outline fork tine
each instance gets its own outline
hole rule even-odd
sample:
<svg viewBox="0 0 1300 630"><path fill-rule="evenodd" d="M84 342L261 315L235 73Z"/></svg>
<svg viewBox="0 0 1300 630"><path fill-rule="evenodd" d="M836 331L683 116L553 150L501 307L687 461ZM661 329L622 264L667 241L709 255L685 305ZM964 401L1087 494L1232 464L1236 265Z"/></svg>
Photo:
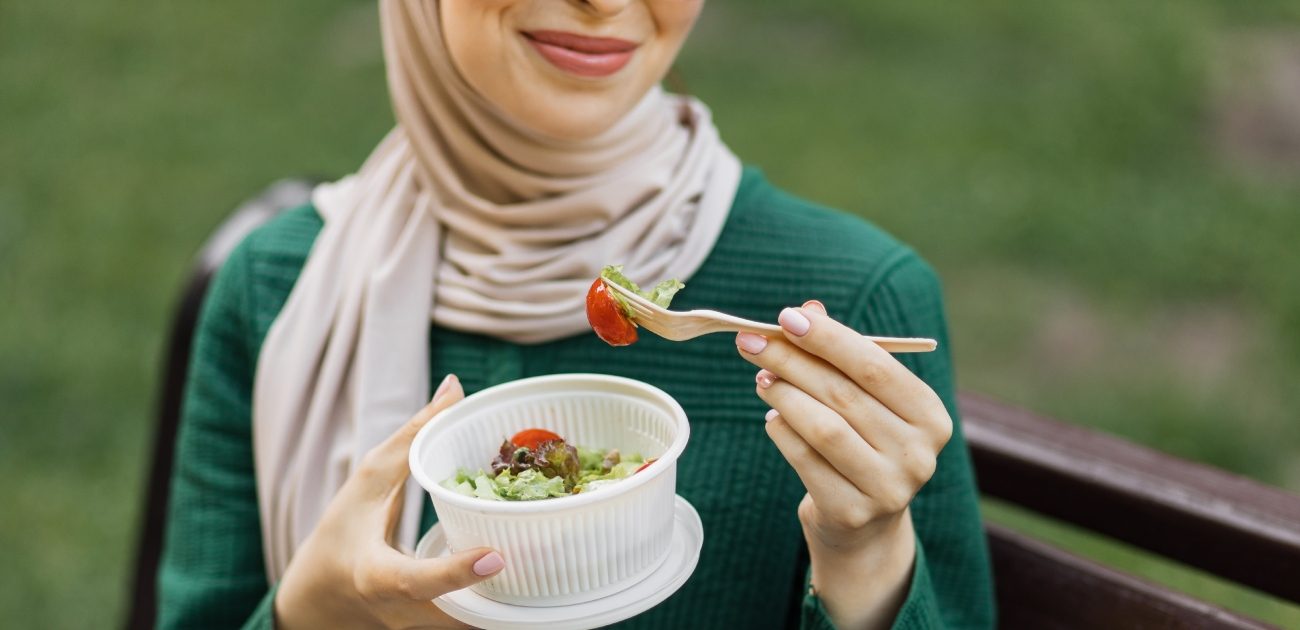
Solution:
<svg viewBox="0 0 1300 630"><path fill-rule="evenodd" d="M639 295L618 285L606 281L606 286L623 298L630 308L635 311L638 316L643 318L647 318L655 316L665 311L653 303Z"/></svg>
<svg viewBox="0 0 1300 630"><path fill-rule="evenodd" d="M642 296L617 284L605 280L606 286L616 292L630 303L640 306L649 311L665 310Z"/></svg>
<svg viewBox="0 0 1300 630"><path fill-rule="evenodd" d="M645 320L654 320L656 313L652 310L646 308L629 300L628 305L638 322Z"/></svg>
<svg viewBox="0 0 1300 630"><path fill-rule="evenodd" d="M667 321L673 314L628 289L606 281L606 286L624 298L634 315L634 323L662 337L670 339L676 339L680 336Z"/></svg>

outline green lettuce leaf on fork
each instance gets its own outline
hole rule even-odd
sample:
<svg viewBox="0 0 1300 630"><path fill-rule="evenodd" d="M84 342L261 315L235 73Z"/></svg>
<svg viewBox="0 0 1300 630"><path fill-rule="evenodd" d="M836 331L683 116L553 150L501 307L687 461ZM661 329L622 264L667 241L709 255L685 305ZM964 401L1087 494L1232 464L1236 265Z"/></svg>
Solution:
<svg viewBox="0 0 1300 630"><path fill-rule="evenodd" d="M655 304L663 308L668 308L676 293L686 286L678 279L663 280L649 291L644 291L634 282L622 274L623 265L610 265L603 268L600 276L610 282L640 295ZM633 318L634 313L626 302L618 293L610 292L629 319Z"/></svg>

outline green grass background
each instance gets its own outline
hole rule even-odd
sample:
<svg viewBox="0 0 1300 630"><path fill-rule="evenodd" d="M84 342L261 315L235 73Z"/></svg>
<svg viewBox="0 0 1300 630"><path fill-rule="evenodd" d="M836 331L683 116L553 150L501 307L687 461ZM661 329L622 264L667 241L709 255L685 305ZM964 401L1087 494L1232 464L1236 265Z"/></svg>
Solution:
<svg viewBox="0 0 1300 630"><path fill-rule="evenodd" d="M1282 0L1089 0L992 0L981 2L712 0L678 67L686 86L713 106L724 135L741 156L799 195L859 213L912 243L945 277L962 386L1300 491L1300 387L1300 247L1300 169L1245 166L1223 154L1215 131L1226 94L1250 84L1236 72L1259 37L1300 34L1300 5ZM356 167L391 124L378 49L374 3L355 0L193 2L0 2L0 507L0 617L24 626L81 628L114 625L121 616L149 440L159 356L169 310L196 247L237 202L281 175L345 173ZM991 517L1285 626L1300 627L1300 610L992 503Z"/></svg>

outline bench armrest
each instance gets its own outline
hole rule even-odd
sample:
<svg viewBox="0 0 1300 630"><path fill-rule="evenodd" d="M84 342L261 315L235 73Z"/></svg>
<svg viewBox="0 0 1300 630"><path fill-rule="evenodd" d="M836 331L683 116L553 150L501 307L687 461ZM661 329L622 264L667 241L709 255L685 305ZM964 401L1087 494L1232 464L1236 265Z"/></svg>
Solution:
<svg viewBox="0 0 1300 630"><path fill-rule="evenodd" d="M976 395L962 394L960 403L966 436L971 449L981 491L1042 514L1066 521L1294 602L1300 602L1300 497L1211 467L1184 460L1108 435L1050 419Z"/></svg>

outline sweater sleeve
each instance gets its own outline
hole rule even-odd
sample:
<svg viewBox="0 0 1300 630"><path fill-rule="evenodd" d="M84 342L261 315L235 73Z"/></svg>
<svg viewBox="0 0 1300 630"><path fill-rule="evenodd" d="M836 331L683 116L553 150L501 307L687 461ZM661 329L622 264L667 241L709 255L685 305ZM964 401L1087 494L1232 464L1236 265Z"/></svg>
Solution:
<svg viewBox="0 0 1300 630"><path fill-rule="evenodd" d="M195 335L177 442L167 526L159 576L158 628L269 628L272 624L272 591L268 586L263 564L251 437L251 396L255 354L250 340L250 264L245 244L235 250L210 285Z"/></svg>
<svg viewBox="0 0 1300 630"><path fill-rule="evenodd" d="M916 558L908 595L893 625L894 629L965 628L990 628L995 625L991 570L978 505L978 494L958 412L947 327L938 277L928 265L911 251L903 251L876 281L870 284L848 314L846 323L857 330L876 335L936 338L940 349L934 353L896 355L901 362L930 385L939 394L954 422L953 436L939 456L935 474L914 499L911 506L917 542ZM834 628L821 602L810 587L803 601L802 627L812 629Z"/></svg>

